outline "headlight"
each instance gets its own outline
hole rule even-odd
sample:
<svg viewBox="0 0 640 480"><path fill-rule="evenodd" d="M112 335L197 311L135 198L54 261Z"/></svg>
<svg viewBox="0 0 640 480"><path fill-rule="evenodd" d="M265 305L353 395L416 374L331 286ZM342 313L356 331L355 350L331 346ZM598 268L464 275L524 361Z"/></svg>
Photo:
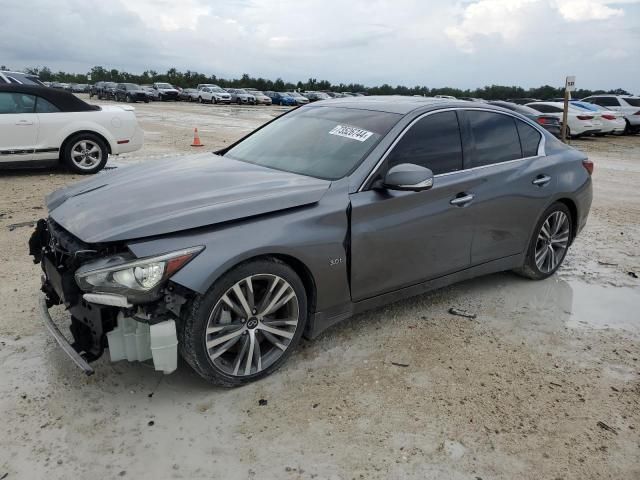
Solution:
<svg viewBox="0 0 640 480"><path fill-rule="evenodd" d="M122 255L110 256L84 265L79 268L75 275L76 282L82 290L88 292L115 293L127 296L131 301L131 297L146 298L155 295L157 288L205 248L200 246L172 252L158 256L132 260Z"/></svg>

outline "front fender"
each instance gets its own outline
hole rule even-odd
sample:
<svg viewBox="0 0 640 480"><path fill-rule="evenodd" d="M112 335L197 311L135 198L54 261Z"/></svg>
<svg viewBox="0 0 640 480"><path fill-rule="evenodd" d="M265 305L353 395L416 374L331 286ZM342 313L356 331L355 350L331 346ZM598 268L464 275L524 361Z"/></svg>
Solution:
<svg viewBox="0 0 640 480"><path fill-rule="evenodd" d="M191 246L204 245L206 249L172 277L172 281L203 295L226 272L248 259L269 255L282 255L292 257L304 264L311 274L316 287L316 310L327 310L350 302L350 291L348 279L348 259L346 250L348 230L348 208L347 181L334 182L322 199L315 204L251 218L246 220L179 233L155 239L135 241L128 244L129 249L138 257L150 256Z"/></svg>

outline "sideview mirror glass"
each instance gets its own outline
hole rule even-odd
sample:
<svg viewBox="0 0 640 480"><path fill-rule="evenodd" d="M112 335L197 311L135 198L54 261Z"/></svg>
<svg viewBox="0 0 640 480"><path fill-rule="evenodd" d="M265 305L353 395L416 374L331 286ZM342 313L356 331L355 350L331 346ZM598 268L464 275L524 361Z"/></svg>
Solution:
<svg viewBox="0 0 640 480"><path fill-rule="evenodd" d="M409 191L413 191L417 192L429 189L433 186L433 172L428 168L413 164L406 163L394 166L386 174L383 184L385 188L392 190Z"/></svg>

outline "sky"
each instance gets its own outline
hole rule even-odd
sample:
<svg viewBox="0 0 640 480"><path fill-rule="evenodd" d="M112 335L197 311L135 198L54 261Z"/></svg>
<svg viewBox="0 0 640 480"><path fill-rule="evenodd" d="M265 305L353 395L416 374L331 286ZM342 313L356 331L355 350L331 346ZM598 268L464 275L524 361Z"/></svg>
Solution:
<svg viewBox="0 0 640 480"><path fill-rule="evenodd" d="M30 0L26 1L0 0L0 63L16 69L38 66L84 74L95 65L138 73L148 69L163 72L172 67L230 78L244 74L293 81L323 78L334 83L360 83L370 86L386 83L412 86L474 88L492 84L534 87L545 84L562 85L566 75L575 75L578 88L599 89L623 88L640 95L640 0L348 0L223 0L55 0Z"/></svg>

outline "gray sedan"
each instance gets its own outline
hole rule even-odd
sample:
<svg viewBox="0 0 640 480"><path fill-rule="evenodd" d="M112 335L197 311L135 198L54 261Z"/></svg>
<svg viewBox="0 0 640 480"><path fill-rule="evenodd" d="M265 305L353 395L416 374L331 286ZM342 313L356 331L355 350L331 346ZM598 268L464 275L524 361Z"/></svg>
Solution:
<svg viewBox="0 0 640 480"><path fill-rule="evenodd" d="M285 362L304 334L309 339L354 314L475 276L511 269L533 280L547 279L560 267L573 240L586 223L592 199L592 164L581 152L563 144L534 122L512 111L484 104L408 97L359 97L317 102L286 113L221 151L124 167L56 192L47 197L48 217L39 221L30 242L30 251L43 270L42 317L52 333L71 358L88 373L94 372L90 364L108 348L111 360L153 360L156 369L169 373L175 370L179 353L204 379L222 386L243 385L272 373ZM71 316L72 347L51 320L47 308L64 303Z"/></svg>

